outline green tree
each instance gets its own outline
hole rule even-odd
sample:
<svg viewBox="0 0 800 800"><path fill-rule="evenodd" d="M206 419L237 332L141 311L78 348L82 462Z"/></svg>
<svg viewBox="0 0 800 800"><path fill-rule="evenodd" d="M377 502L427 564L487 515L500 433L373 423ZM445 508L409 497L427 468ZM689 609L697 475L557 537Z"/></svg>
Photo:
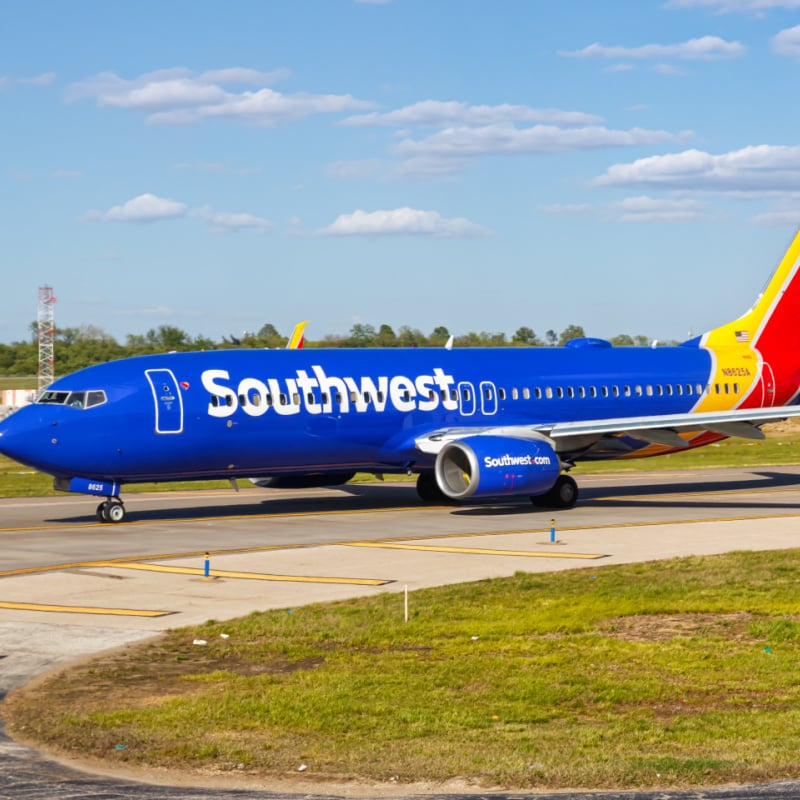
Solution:
<svg viewBox="0 0 800 800"><path fill-rule="evenodd" d="M377 335L374 326L367 324L357 323L352 326L346 342L348 347L368 347L373 346Z"/></svg>
<svg viewBox="0 0 800 800"><path fill-rule="evenodd" d="M578 338L585 338L585 333L583 327L572 324L563 330L559 338L558 344L562 345L571 340Z"/></svg>
<svg viewBox="0 0 800 800"><path fill-rule="evenodd" d="M611 345L622 347L633 346L634 342L633 338L627 334L620 334L610 339Z"/></svg>
<svg viewBox="0 0 800 800"><path fill-rule="evenodd" d="M427 342L430 346L439 347L444 346L450 337L450 333L447 327L443 326L437 326L427 338Z"/></svg>
<svg viewBox="0 0 800 800"><path fill-rule="evenodd" d="M533 346L541 346L542 342L531 328L526 326L522 326L516 331L512 338L512 343L515 344Z"/></svg>
<svg viewBox="0 0 800 800"><path fill-rule="evenodd" d="M375 344L380 347L393 347L397 346L397 337L392 327L387 324L382 324L379 329L375 339Z"/></svg>

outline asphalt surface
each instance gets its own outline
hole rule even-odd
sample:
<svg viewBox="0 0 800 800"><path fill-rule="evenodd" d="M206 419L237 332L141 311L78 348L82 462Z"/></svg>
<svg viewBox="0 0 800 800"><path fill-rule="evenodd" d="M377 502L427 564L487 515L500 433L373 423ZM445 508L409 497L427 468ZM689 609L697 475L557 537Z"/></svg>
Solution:
<svg viewBox="0 0 800 800"><path fill-rule="evenodd" d="M347 490L261 491L127 495L129 521L121 525L98 525L91 499L76 497L0 500L0 697L42 672L81 657L211 618L226 619L264 609L513 574L516 570L541 571L747 549L779 549L800 546L800 469L770 468L761 471L718 470L699 473L653 473L581 478L582 500L577 508L552 514L519 503L427 508L419 505L412 485L371 485ZM460 793L446 787L438 794L416 788L385 787L363 790L295 782L275 788L238 788L235 775L227 788L156 785L85 774L12 741L0 731L0 798L142 798L459 797L661 800L697 798L800 798L800 781L705 790L605 793Z"/></svg>

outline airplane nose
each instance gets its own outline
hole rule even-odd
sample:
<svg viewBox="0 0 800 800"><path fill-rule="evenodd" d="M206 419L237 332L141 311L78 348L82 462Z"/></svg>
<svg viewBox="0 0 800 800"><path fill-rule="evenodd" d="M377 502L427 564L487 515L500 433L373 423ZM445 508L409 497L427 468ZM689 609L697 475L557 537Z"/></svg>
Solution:
<svg viewBox="0 0 800 800"><path fill-rule="evenodd" d="M43 427L36 413L31 414L29 408L24 408L13 413L0 422L0 453L16 461L30 465L34 465L36 451L40 449L37 444L42 438Z"/></svg>

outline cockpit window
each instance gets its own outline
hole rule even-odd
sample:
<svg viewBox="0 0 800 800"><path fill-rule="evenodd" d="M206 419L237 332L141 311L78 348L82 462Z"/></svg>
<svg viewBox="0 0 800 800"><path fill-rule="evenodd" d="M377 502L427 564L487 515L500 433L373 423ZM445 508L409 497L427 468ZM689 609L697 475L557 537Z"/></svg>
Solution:
<svg viewBox="0 0 800 800"><path fill-rule="evenodd" d="M65 392L46 390L39 397L36 402L41 403L45 403L62 404L66 403L69 393Z"/></svg>
<svg viewBox="0 0 800 800"><path fill-rule="evenodd" d="M59 404L81 409L87 408L105 403L107 398L105 392L101 390L97 390L73 392L46 390L39 396L36 402L44 404Z"/></svg>
<svg viewBox="0 0 800 800"><path fill-rule="evenodd" d="M106 402L106 396L104 391L101 390L87 391L86 408L102 404Z"/></svg>

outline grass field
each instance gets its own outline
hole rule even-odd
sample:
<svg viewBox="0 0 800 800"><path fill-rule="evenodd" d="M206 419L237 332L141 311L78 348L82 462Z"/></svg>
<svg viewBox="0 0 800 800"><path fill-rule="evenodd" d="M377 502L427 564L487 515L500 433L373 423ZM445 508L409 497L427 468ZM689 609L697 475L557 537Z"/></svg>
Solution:
<svg viewBox="0 0 800 800"><path fill-rule="evenodd" d="M388 593L372 598L253 614L244 619L174 630L158 641L106 656L9 696L3 708L9 732L21 738L113 765L174 769L181 773L291 777L304 764L303 779L373 782L448 781L513 789L675 787L800 777L797 737L800 730L800 599L800 551L749 553L543 574L519 573L512 578L413 592L410 622L403 624L402 597ZM797 426L773 426L765 443L732 440L691 453L623 464L628 469L663 469L800 463ZM50 481L6 460L0 462L0 494L48 494Z"/></svg>
<svg viewBox="0 0 800 800"><path fill-rule="evenodd" d="M800 777L797 737L800 726L800 621L797 592L800 551L736 554L546 574L519 573L511 578L413 592L410 622L404 623L400 594L249 615L241 620L170 631L164 638L54 676L32 691L11 694L5 712L10 732L72 754L88 755L109 763L176 769L183 775L226 772L259 776L288 776L305 763L303 778L326 780L441 782L459 778L480 786L519 788L684 786Z"/></svg>

